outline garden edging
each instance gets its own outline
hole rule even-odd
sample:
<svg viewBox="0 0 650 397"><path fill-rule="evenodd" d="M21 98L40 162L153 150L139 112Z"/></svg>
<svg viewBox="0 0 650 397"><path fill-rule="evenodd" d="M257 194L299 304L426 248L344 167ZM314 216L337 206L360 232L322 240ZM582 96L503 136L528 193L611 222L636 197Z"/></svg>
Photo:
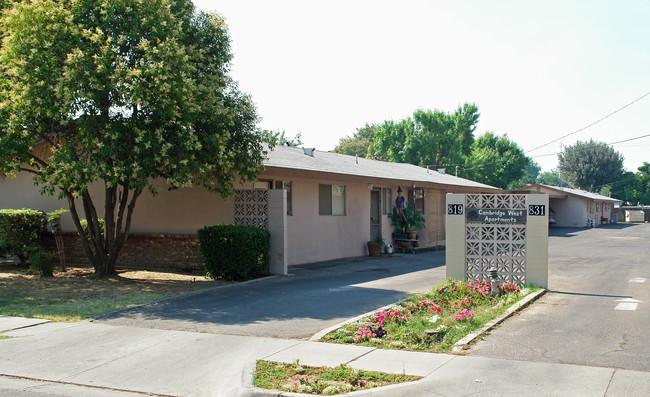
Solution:
<svg viewBox="0 0 650 397"><path fill-rule="evenodd" d="M355 322L363 318L380 311L387 310L395 305L395 303L387 305L377 308L355 317L346 320L340 323L333 326L327 328L318 332L308 339L310 341L317 341L327 334L347 324ZM396 302L400 304L400 301Z"/></svg>

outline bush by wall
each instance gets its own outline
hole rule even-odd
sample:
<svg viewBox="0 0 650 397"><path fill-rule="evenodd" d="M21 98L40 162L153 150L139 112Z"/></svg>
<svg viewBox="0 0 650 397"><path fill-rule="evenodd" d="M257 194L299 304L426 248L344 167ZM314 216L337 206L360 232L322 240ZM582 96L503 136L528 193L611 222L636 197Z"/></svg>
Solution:
<svg viewBox="0 0 650 397"><path fill-rule="evenodd" d="M249 226L235 225L214 225L198 229L199 251L208 276L214 278L222 277L229 280L244 280L253 278L267 270L269 261L270 233L265 230Z"/></svg>
<svg viewBox="0 0 650 397"><path fill-rule="evenodd" d="M81 219L80 222L83 231L86 238L90 241L90 232L87 219ZM100 236L103 242L104 238L104 223L105 225L104 219L100 218L98 220L100 232ZM94 248L91 243L91 248L94 252Z"/></svg>
<svg viewBox="0 0 650 397"><path fill-rule="evenodd" d="M42 233L46 231L47 221L46 214L41 211L26 209L17 210L9 209L0 210L0 256L14 255L18 257L24 265L26 258L26 251L28 246L37 245L40 239Z"/></svg>
<svg viewBox="0 0 650 397"><path fill-rule="evenodd" d="M53 277L54 262L57 257L56 253L47 250L40 246L32 245L26 248L27 254L27 262L29 265L31 271L38 272L40 273L41 277Z"/></svg>

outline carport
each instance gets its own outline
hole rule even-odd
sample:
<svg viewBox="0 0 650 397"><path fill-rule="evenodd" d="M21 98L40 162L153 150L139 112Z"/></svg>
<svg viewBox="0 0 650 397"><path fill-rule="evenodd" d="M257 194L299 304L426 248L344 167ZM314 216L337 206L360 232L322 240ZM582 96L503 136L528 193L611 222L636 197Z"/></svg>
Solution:
<svg viewBox="0 0 650 397"><path fill-rule="evenodd" d="M598 226L616 222L615 215L614 204L622 202L620 200L576 189L539 184L535 184L516 190L516 192L527 193L545 193L549 195L549 207L552 208L556 215L555 227L577 227Z"/></svg>

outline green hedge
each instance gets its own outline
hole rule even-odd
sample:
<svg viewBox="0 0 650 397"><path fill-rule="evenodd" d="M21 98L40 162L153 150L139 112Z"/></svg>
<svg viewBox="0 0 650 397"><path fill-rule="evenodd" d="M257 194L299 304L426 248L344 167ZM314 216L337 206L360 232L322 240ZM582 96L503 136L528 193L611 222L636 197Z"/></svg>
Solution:
<svg viewBox="0 0 650 397"><path fill-rule="evenodd" d="M270 232L254 227L237 225L214 225L198 229L199 251L208 276L214 278L221 277L230 280L245 280L253 278L268 270Z"/></svg>
<svg viewBox="0 0 650 397"><path fill-rule="evenodd" d="M89 241L91 240L89 226L88 228L88 223L87 219L81 219L80 222L83 231L85 236ZM100 218L98 220L100 232L100 237L103 241L105 238L104 232L105 224L104 219ZM91 247L92 249L92 244Z"/></svg>
<svg viewBox="0 0 650 397"><path fill-rule="evenodd" d="M39 245L39 241L42 233L46 231L47 219L45 212L28 209L15 210L11 209L4 209L0 211L0 256L15 255L25 264L27 247L34 245Z"/></svg>

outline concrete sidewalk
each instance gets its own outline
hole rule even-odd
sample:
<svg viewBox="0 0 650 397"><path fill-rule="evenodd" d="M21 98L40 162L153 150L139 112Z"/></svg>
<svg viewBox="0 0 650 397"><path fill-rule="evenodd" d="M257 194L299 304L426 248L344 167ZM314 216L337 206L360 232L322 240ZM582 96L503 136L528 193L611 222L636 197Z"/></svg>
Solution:
<svg viewBox="0 0 650 397"><path fill-rule="evenodd" d="M47 323L24 327L31 320L2 317L0 332L12 328L11 324L26 328L12 329L2 334L11 338L0 340L0 394L36 396L123 396L140 395L203 396L251 396L292 395L267 392L253 387L251 373L257 359L291 362L299 359L302 364L335 366L343 363L355 368L425 376L420 381L350 394L360 396L426 396L435 395L458 396L470 395L501 396L517 395L556 396L615 396L650 395L650 372L642 372L562 364L538 363L437 354L382 350L367 347L329 344L316 342L137 328L84 322L75 324Z"/></svg>

